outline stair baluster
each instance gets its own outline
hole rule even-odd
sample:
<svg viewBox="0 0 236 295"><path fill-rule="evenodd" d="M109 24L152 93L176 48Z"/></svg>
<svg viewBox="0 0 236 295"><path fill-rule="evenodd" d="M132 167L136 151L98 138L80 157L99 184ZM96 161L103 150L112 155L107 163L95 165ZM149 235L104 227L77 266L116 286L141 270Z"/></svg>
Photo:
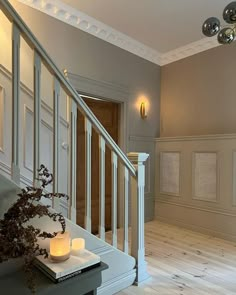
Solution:
<svg viewBox="0 0 236 295"><path fill-rule="evenodd" d="M38 170L39 168L41 163L40 158L40 141L41 119L41 59L39 55L35 49L34 54L34 144L33 163L34 161L33 169L34 177L33 175L34 182L34 186L38 186L38 177L39 179Z"/></svg>
<svg viewBox="0 0 236 295"><path fill-rule="evenodd" d="M112 173L112 211L111 209L112 217L112 245L117 248L117 169L118 161L117 156L113 150L111 154Z"/></svg>
<svg viewBox="0 0 236 295"><path fill-rule="evenodd" d="M129 213L128 215L129 207L129 172L127 168L125 166L124 181L124 200L123 204L124 208L124 216L123 214L124 222L123 220L124 228L124 235L123 246L123 250L127 255L129 251Z"/></svg>
<svg viewBox="0 0 236 295"><path fill-rule="evenodd" d="M59 139L60 113L59 108L60 84L57 78L55 77L54 76L54 80L53 101L53 173L54 177L53 184L53 193L58 193L59 173L59 151L60 143ZM60 212L60 199L58 198L54 198L53 201L53 207L56 211Z"/></svg>
<svg viewBox="0 0 236 295"><path fill-rule="evenodd" d="M69 102L70 116L70 166L69 172L70 180L70 214L70 218L75 224L76 222L76 215L77 210L76 205L77 202L76 197L76 193L77 173L76 171L77 167L77 116L77 105L75 101L69 97L70 103Z"/></svg>
<svg viewBox="0 0 236 295"><path fill-rule="evenodd" d="M91 144L92 130L92 126L90 121L85 117L85 157L86 161L85 168L85 214L85 227L87 231L91 232Z"/></svg>
<svg viewBox="0 0 236 295"><path fill-rule="evenodd" d="M100 134L99 139L99 164L100 170L99 179L100 177L99 186L99 232L99 237L103 240L105 240L105 146L106 148L104 139Z"/></svg>
<svg viewBox="0 0 236 295"><path fill-rule="evenodd" d="M13 21L12 28L12 178L18 185L20 182L20 178L19 155L19 150L20 152L19 145L19 122L20 111L19 107L20 93L20 31L16 24Z"/></svg>

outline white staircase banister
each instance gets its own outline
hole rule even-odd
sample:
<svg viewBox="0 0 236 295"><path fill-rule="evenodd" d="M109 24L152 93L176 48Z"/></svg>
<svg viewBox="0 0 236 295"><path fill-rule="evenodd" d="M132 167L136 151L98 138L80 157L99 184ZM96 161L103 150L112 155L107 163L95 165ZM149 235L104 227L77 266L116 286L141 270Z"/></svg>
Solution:
<svg viewBox="0 0 236 295"><path fill-rule="evenodd" d="M61 72L15 10L7 0L0 0L0 9L12 23L12 107L13 111L12 126L12 179L20 185L24 176L21 172L20 151L22 153L19 126L22 127L21 122L20 94L20 40L22 36L34 53L34 70L33 85L34 91L32 92L33 104L33 185L38 186L40 164L43 157L40 142L42 141L41 128L44 112L41 118L42 102L41 91L42 81L41 77L42 65L44 65L51 74L53 79L53 109L49 112L52 116L53 126L53 157L53 173L54 177L53 192L57 193L59 188L61 173L59 164L61 160L61 135L65 136L64 131L60 132L61 119L60 114L60 93L62 89L67 95L67 112L66 123L67 137L70 147L65 154L67 159L67 190L70 196L70 203L66 213L74 223L79 222L79 213L77 219L78 199L77 177L79 182L77 167L79 158L77 146L77 136L79 120L77 120L78 110L83 114L85 120L84 125L85 169L85 190L84 194L85 204L84 225L88 233L94 232L94 227L98 226L100 238L106 242L106 229L111 226L111 243L114 249L119 246L118 232L123 226L123 249L128 259L129 253L129 240L131 241L131 254L136 261L136 267L132 264L132 277L129 284L133 283L134 276L137 284L148 277L145 259L144 226L145 168L144 163L149 155L145 153L131 153L125 155L96 117L68 80L66 71ZM93 168L92 163L93 156L92 144L96 138L92 142L93 130L97 131L99 138L99 176L90 174ZM97 177L99 177L99 208L95 208L99 213L99 224L94 223L94 208L92 186ZM106 158L106 147L111 148L111 156L110 167L105 168ZM64 208L59 199L52 202L54 210L59 211ZM111 183L106 186L106 172L111 174ZM129 194L131 190L131 214L129 210ZM129 226L130 214L131 216L131 234L129 239ZM110 198L105 196L107 190L111 196L111 205ZM107 207L111 211L106 211Z"/></svg>
<svg viewBox="0 0 236 295"><path fill-rule="evenodd" d="M136 277L136 285L147 279L149 276L146 269L145 252L144 218L144 201L145 193L144 195L145 181L145 168L144 164L150 154L144 153L128 153L129 158L137 170L137 177L131 177L131 203L132 207L131 222L132 233L131 246L131 254L136 260L136 268L137 272Z"/></svg>
<svg viewBox="0 0 236 295"><path fill-rule="evenodd" d="M65 92L76 101L79 109L83 115L89 119L92 124L94 129L101 135L102 135L107 144L116 154L119 158L129 170L134 177L136 175L136 171L134 167L127 157L115 142L109 134L95 116L80 96L75 89L58 68L34 35L32 33L28 27L7 0L0 0L0 9L2 9L10 21L15 23L18 27L21 32L21 34L26 40L28 44L32 49L36 50L39 55L44 62L45 65L51 74L57 78Z"/></svg>

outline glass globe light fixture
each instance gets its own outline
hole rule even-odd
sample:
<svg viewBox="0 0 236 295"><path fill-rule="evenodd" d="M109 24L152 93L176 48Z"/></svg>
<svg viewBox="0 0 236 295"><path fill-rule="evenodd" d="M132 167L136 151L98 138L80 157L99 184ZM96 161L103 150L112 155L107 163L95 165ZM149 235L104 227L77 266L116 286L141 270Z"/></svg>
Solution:
<svg viewBox="0 0 236 295"><path fill-rule="evenodd" d="M234 29L233 29L229 27L225 27L227 28L223 28L219 33L217 38L219 43L224 45L225 44L229 44L233 42L235 37L235 34Z"/></svg>
<svg viewBox="0 0 236 295"><path fill-rule="evenodd" d="M226 22L230 24L232 24L236 22L236 1L232 2L226 6L223 12L223 17Z"/></svg>
<svg viewBox="0 0 236 295"><path fill-rule="evenodd" d="M202 27L202 31L205 36L210 37L214 36L219 32L220 28L220 20L215 17L210 17L204 22Z"/></svg>
<svg viewBox="0 0 236 295"><path fill-rule="evenodd" d="M235 40L236 34L236 1L233 1L226 6L223 12L223 19L224 19L226 23L230 24L225 27L221 28L219 19L215 17L211 17L209 18L203 23L202 28L202 33L206 36L208 37L212 37L218 34L217 39L219 43L224 45L226 44L230 44Z"/></svg>

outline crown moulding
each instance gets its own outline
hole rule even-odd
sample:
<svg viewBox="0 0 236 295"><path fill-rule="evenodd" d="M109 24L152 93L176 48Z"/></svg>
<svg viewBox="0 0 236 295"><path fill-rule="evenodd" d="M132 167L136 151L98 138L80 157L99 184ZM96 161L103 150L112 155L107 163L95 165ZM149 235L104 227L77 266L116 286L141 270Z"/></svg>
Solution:
<svg viewBox="0 0 236 295"><path fill-rule="evenodd" d="M216 38L205 38L168 52L162 54L155 50L118 31L107 25L66 4L59 0L17 0L20 2L53 17L101 39L108 42L129 52L158 65L163 66L176 61L215 47L219 45Z"/></svg>
<svg viewBox="0 0 236 295"><path fill-rule="evenodd" d="M213 38L204 38L198 41L194 42L191 43L176 49L168 52L161 55L161 64L159 65L163 66L176 61L183 59L196 54L207 50L221 45L218 42L216 37L211 37Z"/></svg>

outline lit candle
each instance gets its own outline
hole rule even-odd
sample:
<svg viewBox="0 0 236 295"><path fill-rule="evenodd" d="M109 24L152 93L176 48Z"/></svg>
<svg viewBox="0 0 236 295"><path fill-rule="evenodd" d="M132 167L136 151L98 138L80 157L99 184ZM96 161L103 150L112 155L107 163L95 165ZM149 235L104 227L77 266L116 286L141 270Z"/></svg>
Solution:
<svg viewBox="0 0 236 295"><path fill-rule="evenodd" d="M81 251L85 249L85 240L82 238L75 238L77 239L73 239L72 242L71 254L75 256L80 254Z"/></svg>
<svg viewBox="0 0 236 295"><path fill-rule="evenodd" d="M54 238L50 239L50 257L52 260L59 261L63 261L69 258L70 254L70 236L69 232L65 232L63 233L59 232Z"/></svg>

